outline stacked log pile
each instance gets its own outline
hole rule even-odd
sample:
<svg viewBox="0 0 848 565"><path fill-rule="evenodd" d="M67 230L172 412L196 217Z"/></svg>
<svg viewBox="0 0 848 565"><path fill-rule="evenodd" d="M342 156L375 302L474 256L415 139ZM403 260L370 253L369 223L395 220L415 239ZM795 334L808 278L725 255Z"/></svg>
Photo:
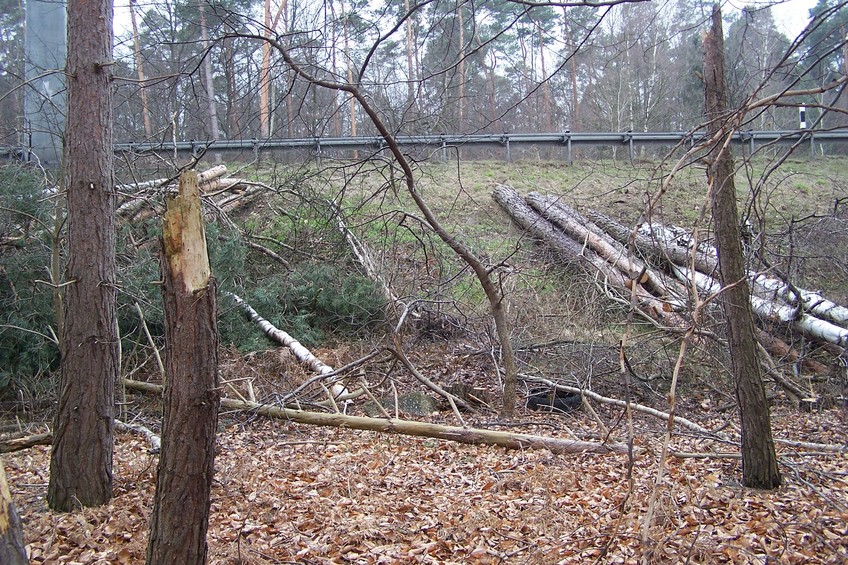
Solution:
<svg viewBox="0 0 848 565"><path fill-rule="evenodd" d="M271 188L266 185L239 178L225 178L229 172L225 165L218 165L198 174L198 181L203 202L218 211L229 212L252 200L262 192ZM120 199L117 210L119 217L132 222L160 215L164 209L164 194L177 194L177 182L179 175L169 178L163 178L141 182L118 185L116 189Z"/></svg>
<svg viewBox="0 0 848 565"><path fill-rule="evenodd" d="M679 329L688 325L696 291L702 301L720 292L715 249L695 237L689 230L657 224L644 224L633 230L596 211L588 210L583 215L556 198L532 192L524 198L511 186L497 185L492 196L526 232L557 252L565 261L578 263L603 284L609 296L633 303L641 314L667 327ZM769 272L750 272L749 276L754 312L761 322L760 341L772 353L794 360L796 355L785 342L766 328L779 328L786 332L794 332L823 345L833 353L844 358L848 344L848 308L827 299L819 293L801 289ZM827 372L827 367L814 361L807 361L802 368L818 373Z"/></svg>

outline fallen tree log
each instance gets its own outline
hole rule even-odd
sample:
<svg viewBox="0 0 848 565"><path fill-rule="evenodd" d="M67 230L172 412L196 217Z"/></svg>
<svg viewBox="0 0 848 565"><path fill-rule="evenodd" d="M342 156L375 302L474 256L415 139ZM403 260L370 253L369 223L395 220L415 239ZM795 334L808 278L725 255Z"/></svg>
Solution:
<svg viewBox="0 0 848 565"><path fill-rule="evenodd" d="M318 413L299 410L293 410L258 403L225 398L221 398L221 406L228 409L248 412L268 417L313 425L344 428L433 438L468 444L501 446L510 449L546 449L554 453L627 453L627 446L619 443L607 444L489 430L473 428L466 428L398 419L386 419L344 415L339 413ZM163 387L155 384L123 379L124 384L130 389L161 394Z"/></svg>
<svg viewBox="0 0 848 565"><path fill-rule="evenodd" d="M587 210L586 216L621 243L633 241L636 247L643 253L662 258L680 267L688 267L693 258L691 249L693 242L690 234L681 228L663 226L656 224L642 225L635 231L594 210ZM829 323L845 326L848 322L848 308L835 303L816 292L791 286L783 280L761 273L749 273L748 277L753 290L757 290L760 295L769 294L784 301L790 306L801 305L804 310ZM710 246L701 245L694 254L695 270L709 276L716 272L716 250Z"/></svg>
<svg viewBox="0 0 848 565"><path fill-rule="evenodd" d="M580 261L582 256L583 248L581 244L566 236L554 227L552 223L535 212L511 186L498 184L493 191L493 198L512 218L516 223L534 237L540 239L552 247L566 259L572 261Z"/></svg>
<svg viewBox="0 0 848 565"><path fill-rule="evenodd" d="M544 196L536 192L530 192L526 198L527 203L539 213L561 229L570 237L578 242L583 241L594 251L635 282L639 278L639 283L658 297L667 300L674 294L662 277L648 265L635 257L629 256L627 249L620 243L608 237L604 237L602 230L583 217L575 210L551 197ZM680 308L684 304L678 298L674 300Z"/></svg>
<svg viewBox="0 0 848 565"><path fill-rule="evenodd" d="M151 189L161 189L178 181L179 175L169 178L163 178L133 183L122 184L116 186L116 190L120 193L138 193L147 191ZM203 191L203 185L212 181L226 174L228 170L225 165L218 165L204 171L198 173L198 182L201 187ZM176 186L172 187L176 190Z"/></svg>
<svg viewBox="0 0 848 565"><path fill-rule="evenodd" d="M751 300L754 312L759 318L767 322L786 324L809 337L834 344L843 348L848 347L848 329L846 329L802 312L800 316L797 309L785 304L781 304L752 295ZM693 280L700 291L709 294L714 294L720 292L721 286L717 280L697 271L693 273L688 269L675 266L673 268L676 275L683 280Z"/></svg>
<svg viewBox="0 0 848 565"><path fill-rule="evenodd" d="M816 292L798 288L792 288L785 281L760 274L752 274L751 279L752 283L757 286L792 305L801 305L803 310L807 311L819 318L844 326L848 323L848 309L829 300Z"/></svg>
<svg viewBox="0 0 848 565"><path fill-rule="evenodd" d="M241 308L250 321L256 324L268 338L289 348L299 361L320 375L329 375L335 373L334 369L321 361L296 339L286 332L277 328L261 316L246 302L236 294L228 292L226 294ZM350 394L344 385L335 382L331 387L333 398L346 401L350 399L341 398Z"/></svg>
<svg viewBox="0 0 848 565"><path fill-rule="evenodd" d="M671 304L652 295L637 282L633 290L634 283L628 275L615 268L607 261L596 253L566 235L553 224L530 207L514 188L506 185L497 185L493 192L493 197L507 212L513 219L531 235L541 240L558 252L565 260L577 262L589 271L599 274L605 283L617 289L629 301L632 292L642 313L662 324L676 328L686 327L686 323L679 314L674 313Z"/></svg>
<svg viewBox="0 0 848 565"><path fill-rule="evenodd" d="M825 375L830 373L830 369L827 365L806 356L802 356L788 344L778 337L762 329L758 329L757 334L758 340L770 355L777 359L782 359L789 363L797 363L800 359L801 368L817 375Z"/></svg>
<svg viewBox="0 0 848 565"><path fill-rule="evenodd" d="M35 434L23 437L4 440L0 441L0 453L9 453L33 447L37 445L51 445L53 437L52 432L45 432L47 433Z"/></svg>
<svg viewBox="0 0 848 565"><path fill-rule="evenodd" d="M118 205L117 214L121 216L130 216L135 214L143 205L147 198L164 192L177 192L176 182L179 176L171 178L164 178L129 184L118 185L115 190L120 194L125 195L125 201ZM227 168L223 165L219 165L197 174L201 192L208 192L212 186L216 185L220 177L227 173Z"/></svg>
<svg viewBox="0 0 848 565"><path fill-rule="evenodd" d="M251 201L265 190L270 190L270 187L264 184L239 178L221 178L228 172L226 166L220 165L198 174L199 186L205 203L224 211L229 212ZM136 221L147 218L157 213L160 206L162 195L176 192L175 179L166 178L129 185L122 185L118 187L125 197L117 209L117 215L129 221ZM217 201L212 198L228 193Z"/></svg>
<svg viewBox="0 0 848 565"><path fill-rule="evenodd" d="M842 333L836 324L844 325L848 319L848 309L828 300L818 293L802 289L794 289L782 280L759 273L749 273L752 288L761 296L754 298L755 309L759 306L758 316L763 320L793 325L798 310L795 306L800 298L802 310L814 315L801 322L801 332L807 334L803 326L818 327L818 331L829 337L828 343L838 343ZM676 229L643 228L635 231L594 210L587 210L586 215L595 223L621 243L632 241L645 256L659 258L667 263L674 271L679 280L688 282L688 278L681 276L693 258L696 270L707 277L716 270L715 252L711 247L698 249L694 254L683 243L691 244L691 237L687 234L681 235L682 230ZM758 335L759 339L771 354L795 362L800 358L786 343L768 332L762 331ZM830 372L826 365L804 357L801 366L817 374L825 374ZM643 233L652 229L663 237L653 239ZM709 283L712 291L718 290L717 284ZM761 297L770 293L775 299L771 300ZM789 304L781 304L777 299L782 299ZM776 304L777 311L773 312L774 308L769 303Z"/></svg>
<svg viewBox="0 0 848 565"><path fill-rule="evenodd" d="M642 226L635 230L622 224L599 212L590 209L585 212L586 216L620 243L627 245L632 242L639 251L645 256L658 258L664 261L684 266L688 266L694 257L696 269L707 274L715 272L717 268L717 262L716 257L701 249L696 249L694 254L689 246L692 242L691 236L681 237L679 233L675 231L673 236L668 230L653 229L654 225Z"/></svg>

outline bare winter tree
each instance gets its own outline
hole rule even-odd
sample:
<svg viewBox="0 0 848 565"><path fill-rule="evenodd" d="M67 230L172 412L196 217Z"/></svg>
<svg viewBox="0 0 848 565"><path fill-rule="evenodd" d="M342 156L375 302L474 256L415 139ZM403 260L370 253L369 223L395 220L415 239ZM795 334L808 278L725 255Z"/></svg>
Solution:
<svg viewBox="0 0 848 565"><path fill-rule="evenodd" d="M760 372L759 357L744 256L741 244L734 178L733 160L725 140L726 135L721 135L708 157L708 175L720 275L723 286L721 300L727 321L727 333L741 419L741 439L743 484L755 488L773 489L782 484L772 435L768 403ZM704 40L704 68L706 112L712 134L720 133L728 114L727 89L725 81L724 44L720 9L716 6L713 11L711 28Z"/></svg>
<svg viewBox="0 0 848 565"><path fill-rule="evenodd" d="M502 263L488 260L472 250L471 246L445 228L418 189L413 163L396 142L396 134L408 125L383 106L391 106L396 98L399 108L408 105L408 88L399 89L397 97L390 97L380 90L388 86L375 79L369 79L374 73L384 76L379 61L384 46L396 35L407 40L406 25L416 12L425 9L427 3L411 7L411 12L403 12L386 31L376 28L370 29L371 36L359 31L359 41L368 39L355 72L351 71L351 59L346 62L344 74L329 63L331 56L322 57L316 49L299 49L265 33L235 35L242 38L248 37L272 46L299 80L317 88L343 93L362 110L372 128L382 137L400 174L401 180L426 224L473 272L487 299L499 343L504 373L503 403L501 413L507 417L512 415L515 403L517 370L511 344L510 327L506 312L507 297L500 280L505 276ZM416 73L422 93L437 88L442 94L457 92L464 94L470 86L468 79L476 54L484 52L512 34L519 39L524 37L522 25L533 32L526 36L528 41L539 39L538 26L534 17L537 9L548 18L550 5L538 6L516 2L503 11L491 6L482 7L479 12L463 5L470 13L458 12L440 15L437 26L444 26L452 32L440 47L437 40L430 43L429 49L440 48L439 54L422 65L424 72ZM540 88L553 76L567 67L568 58L555 64L542 78L534 71L534 83L521 80L525 86L519 98L510 102L515 108L540 91L544 107L545 90ZM459 28L469 24L472 29L485 18L494 18L498 25L488 27L485 35L459 33ZM540 40L534 44L538 57L532 57L532 64L544 69L545 42ZM465 126L468 108L458 103L452 122ZM555 5L568 6L588 6L583 2L571 2ZM595 28L602 15L598 16L587 34ZM622 2L601 3L608 7ZM524 67L531 66L529 58Z"/></svg>

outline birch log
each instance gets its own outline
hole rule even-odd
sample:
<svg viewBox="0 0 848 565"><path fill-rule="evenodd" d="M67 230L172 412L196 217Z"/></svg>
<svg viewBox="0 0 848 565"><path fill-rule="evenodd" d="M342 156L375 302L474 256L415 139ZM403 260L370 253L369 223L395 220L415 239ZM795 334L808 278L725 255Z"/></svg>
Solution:
<svg viewBox="0 0 848 565"><path fill-rule="evenodd" d="M785 323L793 322L795 307L800 298L804 310L812 314L809 321L803 322L800 326L820 326L819 330L811 330L827 336L822 338L837 344L843 333L833 326L845 326L848 322L848 309L827 299L819 293L803 289L797 289L797 294L782 280L759 273L749 273L748 277L754 291L759 294L759 298L754 298L760 305L759 316L764 319L781 321ZM691 244L691 239L688 234L679 229L655 225L641 229L636 233L606 216L595 211L588 211L586 215L621 242L631 238L643 253L664 258L676 266L678 274L690 264L692 251L683 244ZM715 249L710 246L703 246L694 253L695 269L703 275L709 276L716 271ZM651 233L654 237L647 237L646 231ZM770 299L762 297L770 295ZM773 302L773 306L766 305Z"/></svg>
<svg viewBox="0 0 848 565"><path fill-rule="evenodd" d="M799 316L796 308L761 298L757 296L752 296L751 301L754 312L759 318L765 321L786 324L809 337L832 343L842 347L848 347L848 330L839 326L804 313ZM674 273L682 280L694 279L695 284L701 292L708 294L718 293L721 289L721 284L715 279L697 271L693 273L688 269L677 266L673 266Z"/></svg>
<svg viewBox="0 0 848 565"><path fill-rule="evenodd" d="M326 375L336 372L333 368L323 362L297 340L285 331L279 329L262 317L246 302L236 294L229 292L225 293L242 309L249 320L257 325L268 338L288 348L301 363L320 375ZM350 394L343 385L337 383L332 385L331 391L335 399Z"/></svg>
<svg viewBox="0 0 848 565"><path fill-rule="evenodd" d="M683 266L688 266L694 257L696 269L707 274L716 272L717 266L714 250L695 249L694 253L688 245L692 243L691 235L687 233L682 239L678 231L669 232L652 223L646 226L640 226L635 230L628 227L599 212L590 209L586 211L586 216L622 244L628 244L632 241L638 250L645 255L654 257Z"/></svg>
<svg viewBox="0 0 848 565"><path fill-rule="evenodd" d="M848 309L827 299L817 292L797 288L797 295L784 281L766 276L762 274L751 274L751 282L755 285L792 305L797 304L799 299L804 310L808 311L817 317L825 319L842 326L848 325Z"/></svg>

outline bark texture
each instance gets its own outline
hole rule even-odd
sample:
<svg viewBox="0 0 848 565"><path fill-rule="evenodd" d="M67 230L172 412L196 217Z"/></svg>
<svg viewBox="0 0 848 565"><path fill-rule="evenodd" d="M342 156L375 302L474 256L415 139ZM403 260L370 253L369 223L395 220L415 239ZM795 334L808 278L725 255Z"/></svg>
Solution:
<svg viewBox="0 0 848 565"><path fill-rule="evenodd" d="M113 17L112 1L103 0L88 1L68 0L68 51L67 66L68 100L66 146L68 224L64 338L61 344L61 393L54 425L55 435L51 454L50 475L47 497L50 508L68 512L80 506L95 506L108 502L112 496L113 400L119 365L119 349L116 318L115 266L115 201L112 161L112 113L111 104Z"/></svg>
<svg viewBox="0 0 848 565"><path fill-rule="evenodd" d="M733 159L727 147L718 146L712 149L707 173L711 194L711 203L718 256L718 263L723 287L720 300L727 320L726 328L736 385L736 394L741 416L741 444L743 484L748 487L770 489L778 487L781 481L771 430L769 408L761 376L750 295L738 224ZM712 15L712 26L704 40L704 69L706 114L709 121L709 134L716 134L723 128L727 109L727 92L725 83L723 34L720 9L715 5Z"/></svg>
<svg viewBox="0 0 848 565"><path fill-rule="evenodd" d="M207 551L206 537L214 463L215 437L220 400L217 357L216 284L210 273L204 235L196 173L188 172L180 178L180 195L169 202L164 221L162 261L166 348L166 378L161 451L147 557L147 564L175 564L188 565L205 563Z"/></svg>
<svg viewBox="0 0 848 565"><path fill-rule="evenodd" d="M7 483L4 467L0 461L0 563L7 565L24 565L29 563L23 540L23 529L21 520L15 509Z"/></svg>

